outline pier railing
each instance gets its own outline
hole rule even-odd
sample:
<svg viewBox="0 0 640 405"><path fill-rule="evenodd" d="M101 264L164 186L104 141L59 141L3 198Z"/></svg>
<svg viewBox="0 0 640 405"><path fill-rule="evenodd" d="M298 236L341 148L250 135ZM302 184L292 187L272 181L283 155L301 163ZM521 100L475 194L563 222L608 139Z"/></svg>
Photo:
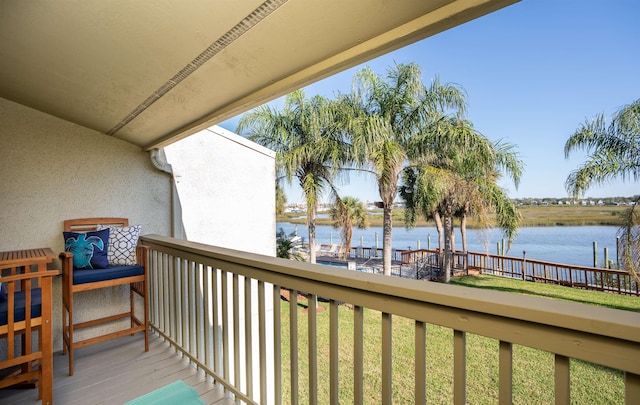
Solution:
<svg viewBox="0 0 640 405"><path fill-rule="evenodd" d="M473 252L468 252L469 268L478 270L482 273L521 279L522 280L563 285L576 288L609 292L628 295L640 296L640 285L630 272L626 271L556 263L517 257L502 256Z"/></svg>
<svg viewBox="0 0 640 405"><path fill-rule="evenodd" d="M358 246L352 246L349 252L348 258L371 259L382 259L383 255L383 248L374 246L370 247ZM341 246L328 244L317 244L316 253L321 256L332 256L337 257L341 251ZM392 249L392 261L399 262L402 260L402 255L405 250L399 249Z"/></svg>
<svg viewBox="0 0 640 405"><path fill-rule="evenodd" d="M528 259L524 257L514 257L475 252L469 252L465 253L457 251L454 256L464 255L467 259L468 269L482 273L530 281L562 285L577 288L609 292L627 295L640 296L640 284L629 271L564 264ZM438 250L419 249L421 250L402 251L402 264L422 262L437 254Z"/></svg>
<svg viewBox="0 0 640 405"><path fill-rule="evenodd" d="M514 374L519 366L513 358L516 347L522 345L551 353L554 358L555 403L571 403L571 360L578 359L622 371L624 382L623 395L627 404L635 403L640 396L640 314L631 312L498 292L363 273L220 248L148 234L140 239L149 247L150 326L240 402L252 404L311 403L339 403L345 394L358 404L365 403L365 392L377 395L376 403L391 404L403 388L394 385L394 360L401 349L394 346L394 326L407 320L414 324L414 348L409 352L414 367L404 367L402 381L411 382L413 403L425 404L429 388L427 371L427 331L436 326L451 329L451 358L436 366L451 373L452 387L449 392L453 404L467 403L467 335L481 335L496 341L498 367L495 392L500 403L509 404L514 400ZM379 352L381 359L378 370L365 369L363 359ZM329 316L328 331L319 332L318 321L319 316ZM372 331L365 322L365 315L368 320L373 316L382 326ZM327 302L328 313L317 313L319 298ZM305 297L306 311L302 312L297 299L301 295ZM288 302L280 300L283 293L290 297ZM372 341L379 341L378 347L369 347ZM518 398L527 402L536 398Z"/></svg>

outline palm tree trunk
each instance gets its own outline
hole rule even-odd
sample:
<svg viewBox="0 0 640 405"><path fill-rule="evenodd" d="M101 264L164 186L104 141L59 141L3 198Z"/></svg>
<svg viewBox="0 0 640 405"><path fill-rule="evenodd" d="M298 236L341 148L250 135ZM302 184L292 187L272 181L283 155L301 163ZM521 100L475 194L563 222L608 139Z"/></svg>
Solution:
<svg viewBox="0 0 640 405"><path fill-rule="evenodd" d="M450 238L450 251L453 252L456 250L455 241L455 225L453 217L451 217L450 222L450 234L449 232Z"/></svg>
<svg viewBox="0 0 640 405"><path fill-rule="evenodd" d="M461 221L460 226L462 242L462 248L463 252L467 252L467 238L466 229L467 217L465 213L463 213L461 217Z"/></svg>
<svg viewBox="0 0 640 405"><path fill-rule="evenodd" d="M346 228L344 233L345 235L345 242L343 247L342 258L344 261L348 260L352 242L352 224L349 219L349 221Z"/></svg>
<svg viewBox="0 0 640 405"><path fill-rule="evenodd" d="M383 212L383 274L390 276L391 274L391 257L392 235L392 205L384 203Z"/></svg>
<svg viewBox="0 0 640 405"><path fill-rule="evenodd" d="M451 266L452 266L451 259L451 245L452 215L444 214L443 222L444 236L444 251L443 266L445 273L445 282L448 283L450 282Z"/></svg>
<svg viewBox="0 0 640 405"><path fill-rule="evenodd" d="M309 204L307 206L307 222L309 234L309 262L316 264L316 228L315 224L316 212L316 206Z"/></svg>
<svg viewBox="0 0 640 405"><path fill-rule="evenodd" d="M435 211L433 214L434 222L435 222L438 234L438 249L441 253L442 252L443 248L443 226L441 217L439 212Z"/></svg>

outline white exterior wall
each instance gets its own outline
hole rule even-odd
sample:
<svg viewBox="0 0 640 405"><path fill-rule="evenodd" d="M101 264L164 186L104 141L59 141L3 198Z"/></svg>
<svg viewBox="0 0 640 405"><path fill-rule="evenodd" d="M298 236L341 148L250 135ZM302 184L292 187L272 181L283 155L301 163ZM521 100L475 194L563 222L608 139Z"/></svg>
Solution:
<svg viewBox="0 0 640 405"><path fill-rule="evenodd" d="M219 127L212 127L164 148L167 160L172 167L178 194L185 239L193 241L233 249L274 256L276 248L275 243L275 153L240 136Z"/></svg>
<svg viewBox="0 0 640 405"><path fill-rule="evenodd" d="M126 217L134 224L142 224L142 234L170 234L171 181L169 176L153 167L148 153L134 145L0 98L0 152L0 251L45 247L51 247L55 253L63 251L62 231L64 219L101 216ZM92 318L114 303L122 303L113 313L128 309L128 288L123 287L83 293L76 296L76 308L84 308L75 312L76 322ZM54 350L62 350L61 329L61 276L54 279L53 328ZM61 269L57 258L50 268Z"/></svg>

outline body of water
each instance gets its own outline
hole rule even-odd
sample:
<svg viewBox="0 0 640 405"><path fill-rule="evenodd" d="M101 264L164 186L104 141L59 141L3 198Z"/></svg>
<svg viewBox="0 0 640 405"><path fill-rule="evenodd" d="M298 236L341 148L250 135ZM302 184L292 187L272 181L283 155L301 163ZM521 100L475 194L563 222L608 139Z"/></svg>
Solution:
<svg viewBox="0 0 640 405"><path fill-rule="evenodd" d="M526 258L561 263L586 266L593 266L593 241L597 242L598 265L602 267L604 259L604 248L608 248L610 261L616 262L616 235L619 227L611 226L568 226L564 227L529 227L521 228L507 256L521 257L526 250ZM432 227L419 227L409 230L402 227L393 228L393 247L397 249L416 249L418 245L422 248L438 248L438 238L436 229ZM497 253L497 243L501 243L503 233L498 229L485 230L469 229L467 233L468 237L468 250L479 252ZM354 228L352 246L360 246L361 240L364 247L375 247L377 235L378 247L382 248L382 227L372 227L365 230ZM329 226L316 226L317 242L325 244L340 244L339 230ZM278 222L277 229L282 229L288 234L295 232L308 243L308 231L306 226L283 222ZM456 229L455 243L457 249L462 249L459 229Z"/></svg>

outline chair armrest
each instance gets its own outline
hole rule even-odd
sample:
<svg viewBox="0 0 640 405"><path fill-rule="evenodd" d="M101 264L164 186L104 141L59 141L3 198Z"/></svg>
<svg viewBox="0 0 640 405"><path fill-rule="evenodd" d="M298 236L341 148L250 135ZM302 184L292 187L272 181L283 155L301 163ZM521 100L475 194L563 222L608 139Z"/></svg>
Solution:
<svg viewBox="0 0 640 405"><path fill-rule="evenodd" d="M73 253L64 251L66 252L60 252L59 256L61 263L63 282L67 280L72 280L73 276Z"/></svg>
<svg viewBox="0 0 640 405"><path fill-rule="evenodd" d="M145 270L145 275L147 272L148 255L149 247L144 245L143 245L140 245L136 246L136 260L137 264L143 266Z"/></svg>
<svg viewBox="0 0 640 405"><path fill-rule="evenodd" d="M23 273L14 275L4 276L0 276L0 282L5 282L7 283L19 281L31 279L38 279L46 277L51 277L55 276L59 274L59 270L46 270L46 271Z"/></svg>

